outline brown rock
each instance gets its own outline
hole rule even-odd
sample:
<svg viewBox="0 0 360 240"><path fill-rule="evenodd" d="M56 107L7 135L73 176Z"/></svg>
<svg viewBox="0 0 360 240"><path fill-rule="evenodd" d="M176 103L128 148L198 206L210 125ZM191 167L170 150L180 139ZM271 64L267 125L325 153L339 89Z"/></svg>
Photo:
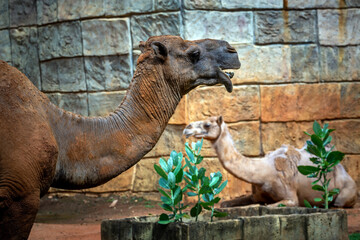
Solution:
<svg viewBox="0 0 360 240"><path fill-rule="evenodd" d="M344 117L353 118L360 117L360 84L358 83L345 83L341 85L340 106L341 116Z"/></svg>
<svg viewBox="0 0 360 240"><path fill-rule="evenodd" d="M329 121L329 128L331 129L335 129L337 130L331 133L331 134L333 138L332 144L334 144L337 150L341 151L345 153L358 154L360 153L360 130L359 132L360 125L360 121L359 119L356 119L352 120L343 120Z"/></svg>
<svg viewBox="0 0 360 240"><path fill-rule="evenodd" d="M360 191L360 173L359 175L360 169L360 155L346 155L344 159L341 163L349 174L354 180L356 182L358 191Z"/></svg>
<svg viewBox="0 0 360 240"><path fill-rule="evenodd" d="M154 166L155 162L158 166L159 164L159 159L157 158L150 158L146 159L143 159L139 162L136 165L135 175L134 178L133 191L138 192L143 192L156 191L159 187L158 180L159 182L160 177L156 172L154 168ZM169 158L165 158L166 160Z"/></svg>
<svg viewBox="0 0 360 240"><path fill-rule="evenodd" d="M180 124L184 125L188 123L187 105L187 96L185 95L180 102L177 107L173 115L169 121L168 124Z"/></svg>

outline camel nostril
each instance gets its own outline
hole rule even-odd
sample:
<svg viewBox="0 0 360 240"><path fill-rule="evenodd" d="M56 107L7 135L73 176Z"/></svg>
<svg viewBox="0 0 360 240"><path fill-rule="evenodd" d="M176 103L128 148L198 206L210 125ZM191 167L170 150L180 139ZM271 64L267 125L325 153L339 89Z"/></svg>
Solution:
<svg viewBox="0 0 360 240"><path fill-rule="evenodd" d="M231 46L227 46L227 51L231 53L236 53L237 52L235 48Z"/></svg>
<svg viewBox="0 0 360 240"><path fill-rule="evenodd" d="M189 125L184 128L186 129L192 129L192 127L193 126Z"/></svg>

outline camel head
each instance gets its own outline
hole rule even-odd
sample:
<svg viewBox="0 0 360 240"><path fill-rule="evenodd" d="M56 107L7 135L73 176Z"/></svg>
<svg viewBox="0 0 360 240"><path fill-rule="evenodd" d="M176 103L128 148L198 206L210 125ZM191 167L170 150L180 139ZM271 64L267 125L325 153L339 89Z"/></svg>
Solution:
<svg viewBox="0 0 360 240"><path fill-rule="evenodd" d="M140 48L142 53L139 57L137 64L141 66L142 62L146 62L146 66L153 65L158 73L160 70L168 83L174 88L179 89L182 96L199 85L207 85L224 84L228 92L232 92L232 83L230 79L234 73L226 73L222 70L229 69L240 69L240 62L236 51L228 42L220 40L207 39L191 41L183 40L181 37L165 35L167 36L159 36L151 37L145 42L140 42Z"/></svg>
<svg viewBox="0 0 360 240"><path fill-rule="evenodd" d="M211 141L215 141L219 136L220 135L223 122L223 117L221 116L217 116L219 117L210 117L207 119L203 121L199 121L193 122L187 125L184 130L183 133L187 138L191 136L193 136L196 138L203 138Z"/></svg>

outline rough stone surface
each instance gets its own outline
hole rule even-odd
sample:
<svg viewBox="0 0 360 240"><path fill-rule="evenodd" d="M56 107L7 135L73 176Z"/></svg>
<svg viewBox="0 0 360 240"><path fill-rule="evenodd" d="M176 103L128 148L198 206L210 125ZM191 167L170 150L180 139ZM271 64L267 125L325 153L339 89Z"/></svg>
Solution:
<svg viewBox="0 0 360 240"><path fill-rule="evenodd" d="M318 82L320 77L319 74L319 56L318 49L316 45L295 45L290 47L291 53L291 81L296 82Z"/></svg>
<svg viewBox="0 0 360 240"><path fill-rule="evenodd" d="M115 90L126 90L128 87L132 77L131 64L129 55L124 55L120 56L116 56L94 57L85 57L85 73L88 89L88 90L92 91Z"/></svg>
<svg viewBox="0 0 360 240"><path fill-rule="evenodd" d="M9 5L8 0L4 0L0 1L0 29L9 27Z"/></svg>
<svg viewBox="0 0 360 240"><path fill-rule="evenodd" d="M332 8L341 7L339 6L342 1L336 0L304 0L300 1L296 0L287 0L287 6L290 8L300 9L313 8Z"/></svg>
<svg viewBox="0 0 360 240"><path fill-rule="evenodd" d="M82 21L82 30L84 54L86 56L92 56L120 54L127 54L130 52L129 43L130 45L129 28L129 22L127 18L115 18L111 19L104 19L90 20Z"/></svg>
<svg viewBox="0 0 360 240"><path fill-rule="evenodd" d="M307 238L305 224L306 224L306 220L305 216L301 215L293 214L294 215L280 216L279 215L280 227L280 231L282 238L280 239L305 239Z"/></svg>
<svg viewBox="0 0 360 240"><path fill-rule="evenodd" d="M337 130L333 132L332 133L333 139L332 143L335 145L336 149L345 153L353 154L357 154L360 153L360 131L358 131L360 125L360 121L359 119L355 119L351 120L352 119L348 120L343 120L329 121L329 127L330 127Z"/></svg>
<svg viewBox="0 0 360 240"><path fill-rule="evenodd" d="M303 133L305 132L303 131L312 132L312 128L313 122L289 122L283 123L277 122L279 123L262 123L261 130L262 148L265 154L271 151L273 151L280 147L284 144L287 145L291 145L297 148L302 148L309 137Z"/></svg>
<svg viewBox="0 0 360 240"><path fill-rule="evenodd" d="M289 121L294 121L322 119L337 118L340 116L340 84L313 84L311 85L295 84L294 85L274 86L261 86L260 90L261 94L261 120L265 122L272 121L280 121L284 122Z"/></svg>
<svg viewBox="0 0 360 240"><path fill-rule="evenodd" d="M66 94L60 93L49 93L47 95L52 103L53 103L63 109L71 112L85 116L88 116L87 103L87 94L85 93L64 93Z"/></svg>
<svg viewBox="0 0 360 240"><path fill-rule="evenodd" d="M239 84L248 82L251 83L255 82L264 83L287 82L291 81L291 54L289 46L283 46L279 45L267 46L239 45L236 45L235 47L238 53L239 59L241 63L241 68L234 71L234 76L232 79L233 84Z"/></svg>
<svg viewBox="0 0 360 240"><path fill-rule="evenodd" d="M347 232L347 226L343 226L347 224L346 214L340 214L324 213L320 214L314 214L307 216L306 226L308 239L312 240L321 239L348 239ZM324 226L328 226L326 231L323 230Z"/></svg>
<svg viewBox="0 0 360 240"><path fill-rule="evenodd" d="M352 45L360 43L360 27L359 23L360 15L360 9L345 9L341 10L319 10L318 13L319 38L320 44L325 45Z"/></svg>
<svg viewBox="0 0 360 240"><path fill-rule="evenodd" d="M196 121L205 119L211 116L216 116L223 115L225 122L235 122L243 120L254 120L259 119L260 110L259 106L260 102L259 95L259 86L238 86L234 88L232 93L228 93L223 87L205 87L194 90L188 94L188 101L189 121ZM213 97L215 96L222 96L220 97Z"/></svg>
<svg viewBox="0 0 360 240"><path fill-rule="evenodd" d="M8 30L0 30L0 59L5 61L9 62L12 60L11 53L11 48L9 32Z"/></svg>
<svg viewBox="0 0 360 240"><path fill-rule="evenodd" d="M168 123L169 124L171 124L184 125L188 123L187 104L187 96L185 95L179 103L174 113L170 119Z"/></svg>
<svg viewBox="0 0 360 240"><path fill-rule="evenodd" d="M358 0L345 0L346 6L349 7L360 7L360 1Z"/></svg>
<svg viewBox="0 0 360 240"><path fill-rule="evenodd" d="M288 43L299 42L316 42L316 30L315 26L316 20L316 16L315 11L311 10L312 11L261 11L255 13L255 42L261 44L290 42Z"/></svg>
<svg viewBox="0 0 360 240"><path fill-rule="evenodd" d="M251 9L256 8L272 8L270 9L278 8L282 8L283 6L283 1L275 0L245 0L241 1L235 0L222 0L222 7L226 9L232 9L241 8L239 9L247 8Z"/></svg>
<svg viewBox="0 0 360 240"><path fill-rule="evenodd" d="M118 107L126 93L125 91L117 91L115 92L102 92L90 93L88 94L89 106L89 116L105 116L112 112Z"/></svg>
<svg viewBox="0 0 360 240"><path fill-rule="evenodd" d="M58 15L57 7L58 9L58 1L56 0L37 0L37 23L40 24L45 24L55 22L58 20L57 13Z"/></svg>
<svg viewBox="0 0 360 240"><path fill-rule="evenodd" d="M107 1L101 0L92 0L90 5L87 0L79 0L75 1L69 0L58 0L58 11L59 19L62 20L70 20L83 18L87 17L98 16L104 16L105 12L106 6ZM114 4L112 5L116 5L116 3Z"/></svg>
<svg viewBox="0 0 360 240"><path fill-rule="evenodd" d="M345 83L341 85L340 106L341 116L349 118L360 118L360 83Z"/></svg>
<svg viewBox="0 0 360 240"><path fill-rule="evenodd" d="M244 220L244 239L280 239L280 221L278 217L279 216L262 216L260 217L254 216L252 217L247 217L243 218Z"/></svg>
<svg viewBox="0 0 360 240"><path fill-rule="evenodd" d="M45 62L41 63L42 89L44 91L58 91L65 92L82 91L86 90L86 86L84 69L83 58L71 58L69 59L58 59Z"/></svg>
<svg viewBox="0 0 360 240"><path fill-rule="evenodd" d="M184 5L186 9L206 9L210 10L219 9L221 8L221 0L184 0Z"/></svg>
<svg viewBox="0 0 360 240"><path fill-rule="evenodd" d="M150 36L165 35L179 35L180 31L180 16L179 12L173 12L171 13L160 13L148 15L140 15L131 17L131 32L133 47L138 49L138 45L140 41L146 41Z"/></svg>
<svg viewBox="0 0 360 240"><path fill-rule="evenodd" d="M349 47L320 47L321 56L320 54L321 68L321 76L322 80L327 81L357 80L360 79L360 46L351 46Z"/></svg>
<svg viewBox="0 0 360 240"><path fill-rule="evenodd" d="M136 13L144 13L149 12L153 10L153 1L133 0L105 0L105 14L108 15L115 16L124 15L131 12Z"/></svg>
<svg viewBox="0 0 360 240"><path fill-rule="evenodd" d="M185 11L183 20L185 24L184 25L184 35L185 39L191 40L207 38L212 38L225 40L229 42L244 43L253 43L253 29L252 31L253 23L253 16L252 12L228 12L206 11Z"/></svg>
<svg viewBox="0 0 360 240"><path fill-rule="evenodd" d="M179 10L180 8L181 2L177 0L155 0L155 6L156 10L164 10L162 11L169 10Z"/></svg>
<svg viewBox="0 0 360 240"><path fill-rule="evenodd" d="M160 178L160 176L155 172L154 167L155 162L158 166L159 165L158 160L157 158L151 158L147 159L147 158L142 160L136 164L136 170L134 178L133 191L137 192L141 192L158 191L159 186L158 182Z"/></svg>
<svg viewBox="0 0 360 240"><path fill-rule="evenodd" d="M24 26L32 25L36 24L37 20L36 9L36 0L10 0L9 3L10 25L11 27Z"/></svg>
<svg viewBox="0 0 360 240"><path fill-rule="evenodd" d="M63 57L71 57L78 56L82 55L81 30L80 23L75 21L76 22L67 22L59 24L54 25L50 25L38 28L39 34L39 54L40 60L46 60L54 58Z"/></svg>
<svg viewBox="0 0 360 240"><path fill-rule="evenodd" d="M353 179L356 182L357 186L360 186L360 173L359 175L360 169L360 155L345 155L345 157L343 161L341 163L349 174Z"/></svg>
<svg viewBox="0 0 360 240"><path fill-rule="evenodd" d="M34 27L24 27L10 30L11 46L12 58L12 62L13 66L17 68L27 76L34 84L37 88L41 89L39 60L38 53L38 44L37 29Z"/></svg>

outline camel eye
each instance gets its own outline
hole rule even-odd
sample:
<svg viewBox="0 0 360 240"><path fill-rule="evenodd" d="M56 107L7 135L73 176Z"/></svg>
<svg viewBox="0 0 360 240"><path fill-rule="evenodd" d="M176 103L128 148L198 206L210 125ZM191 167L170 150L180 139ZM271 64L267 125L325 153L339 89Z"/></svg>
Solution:
<svg viewBox="0 0 360 240"><path fill-rule="evenodd" d="M200 52L197 48L196 50L189 52L189 58L190 58L192 62L197 62L199 60L200 56Z"/></svg>
<svg viewBox="0 0 360 240"><path fill-rule="evenodd" d="M205 123L204 126L204 128L208 128L212 125L209 123Z"/></svg>

